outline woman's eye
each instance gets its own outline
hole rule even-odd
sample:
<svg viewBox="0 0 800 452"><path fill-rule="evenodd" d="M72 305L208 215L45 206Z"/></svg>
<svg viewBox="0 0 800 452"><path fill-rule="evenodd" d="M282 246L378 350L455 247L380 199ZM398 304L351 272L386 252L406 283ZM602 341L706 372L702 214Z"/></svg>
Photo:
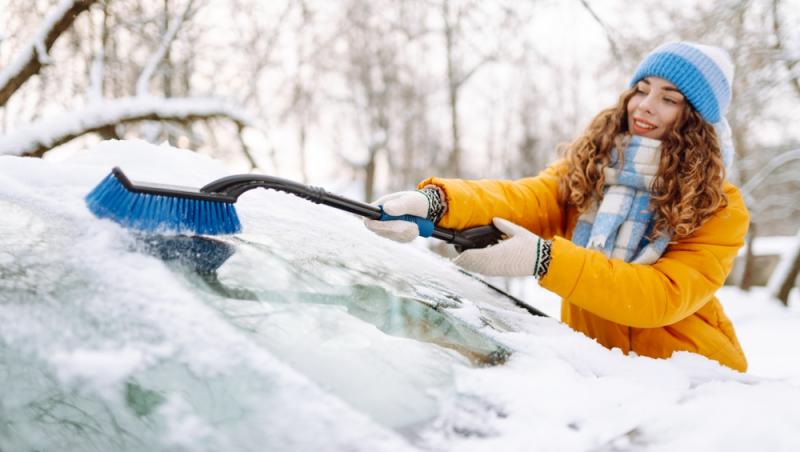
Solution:
<svg viewBox="0 0 800 452"><path fill-rule="evenodd" d="M670 104L677 104L677 101L673 99L669 98L665 98L664 101Z"/></svg>

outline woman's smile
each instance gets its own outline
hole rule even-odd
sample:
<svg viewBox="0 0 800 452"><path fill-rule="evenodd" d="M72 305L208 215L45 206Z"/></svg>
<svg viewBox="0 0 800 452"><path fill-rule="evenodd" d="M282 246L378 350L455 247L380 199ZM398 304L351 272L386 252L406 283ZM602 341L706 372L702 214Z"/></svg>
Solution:
<svg viewBox="0 0 800 452"><path fill-rule="evenodd" d="M636 135L644 135L653 130L657 128L657 125L643 119L634 117L632 119L632 126L631 128Z"/></svg>

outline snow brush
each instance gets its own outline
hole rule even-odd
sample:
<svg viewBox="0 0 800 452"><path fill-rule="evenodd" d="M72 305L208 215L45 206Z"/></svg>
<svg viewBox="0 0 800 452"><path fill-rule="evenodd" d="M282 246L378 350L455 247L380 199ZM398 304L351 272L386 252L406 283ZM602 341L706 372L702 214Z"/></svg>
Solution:
<svg viewBox="0 0 800 452"><path fill-rule="evenodd" d="M429 220L411 215L393 216L386 214L381 207L345 198L322 189L267 175L245 174L228 176L214 181L199 189L187 187L137 182L132 182L117 166L85 198L88 207L98 218L108 218L128 228L145 232L162 233L185 233L203 235L235 234L241 231L241 224L233 205L244 192L258 188L272 189L293 194L314 203L326 205L374 220L405 220L417 224L422 237L433 237L452 244L459 250L485 247L498 242L502 234L492 224L458 231L437 227Z"/></svg>

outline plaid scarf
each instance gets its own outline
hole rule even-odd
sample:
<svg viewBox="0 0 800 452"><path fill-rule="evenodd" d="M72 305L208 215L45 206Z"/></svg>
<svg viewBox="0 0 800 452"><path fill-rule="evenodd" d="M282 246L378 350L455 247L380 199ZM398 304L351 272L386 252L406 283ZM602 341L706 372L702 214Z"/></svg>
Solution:
<svg viewBox="0 0 800 452"><path fill-rule="evenodd" d="M604 170L605 182L602 201L594 204L580 216L572 237L573 242L586 248L599 250L608 257L622 259L627 262L650 264L656 262L665 250L670 239L662 236L651 242L648 237L654 228L654 216L649 204L650 198L650 187L658 169L660 159L661 141L638 136L628 136L617 142L617 146L624 148L623 158L621 163L616 146L611 152L611 164Z"/></svg>

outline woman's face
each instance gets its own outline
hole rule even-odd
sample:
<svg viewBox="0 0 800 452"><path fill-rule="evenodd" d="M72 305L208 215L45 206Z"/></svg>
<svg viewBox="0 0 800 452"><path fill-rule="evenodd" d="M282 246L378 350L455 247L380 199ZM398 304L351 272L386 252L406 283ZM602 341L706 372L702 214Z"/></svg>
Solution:
<svg viewBox="0 0 800 452"><path fill-rule="evenodd" d="M632 134L654 139L662 139L673 126L685 104L685 98L673 84L661 78L651 76L643 79L636 84L636 91L627 103L628 125L629 130Z"/></svg>

